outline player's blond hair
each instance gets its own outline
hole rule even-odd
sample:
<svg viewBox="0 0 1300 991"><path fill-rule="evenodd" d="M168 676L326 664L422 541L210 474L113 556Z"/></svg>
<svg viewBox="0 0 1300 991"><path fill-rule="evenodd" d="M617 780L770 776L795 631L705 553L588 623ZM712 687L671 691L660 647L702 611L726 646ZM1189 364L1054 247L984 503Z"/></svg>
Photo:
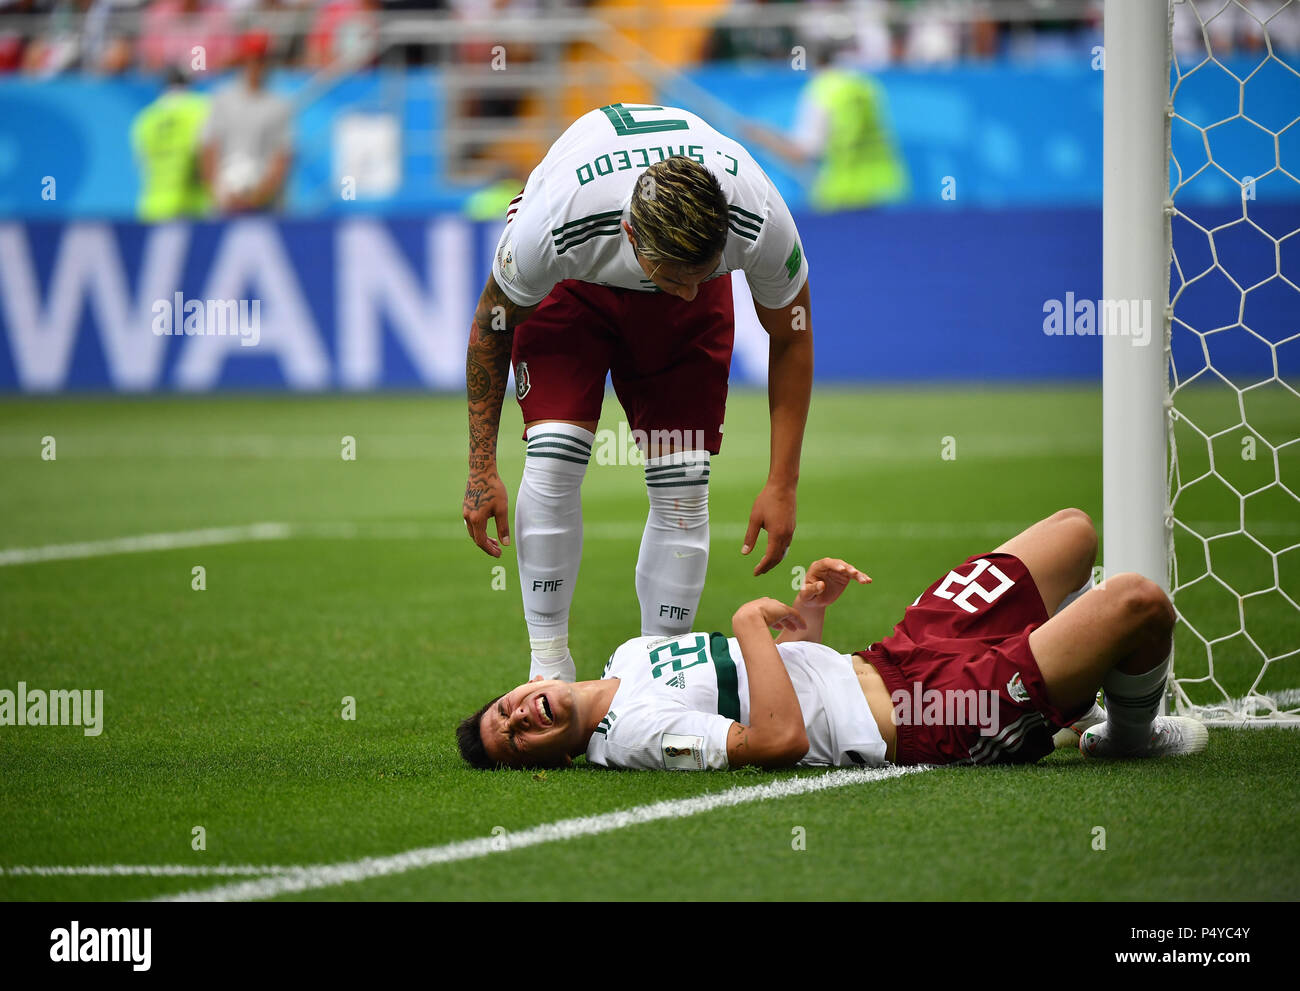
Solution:
<svg viewBox="0 0 1300 991"><path fill-rule="evenodd" d="M684 264L696 267L715 261L725 248L728 232L728 203L717 180L708 169L694 160L683 156L672 156L647 168L638 179L631 202L630 218L638 252L651 262Z"/></svg>

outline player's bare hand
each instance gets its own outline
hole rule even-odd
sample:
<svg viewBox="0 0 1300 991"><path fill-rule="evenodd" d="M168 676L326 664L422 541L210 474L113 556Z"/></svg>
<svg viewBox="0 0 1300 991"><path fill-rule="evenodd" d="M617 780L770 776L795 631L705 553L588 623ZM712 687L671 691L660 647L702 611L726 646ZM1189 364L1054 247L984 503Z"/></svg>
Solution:
<svg viewBox="0 0 1300 991"><path fill-rule="evenodd" d="M732 622L748 614L761 618L765 625L771 628L783 631L796 631L806 628L806 621L794 607L769 597L765 597L748 602L738 610Z"/></svg>
<svg viewBox="0 0 1300 991"><path fill-rule="evenodd" d="M792 540L796 522L796 500L794 485L781 485L768 481L754 502L742 548L742 554L747 555L754 549L760 529L767 530L768 536L765 553L752 573L756 576L766 573L784 558Z"/></svg>
<svg viewBox="0 0 1300 991"><path fill-rule="evenodd" d="M508 498L506 489L497 472L493 470L472 471L468 480L463 503L463 515L471 539L486 553L494 557L501 557L501 545L509 545ZM500 541L491 537L488 532L488 523L491 519L495 521L497 535Z"/></svg>
<svg viewBox="0 0 1300 991"><path fill-rule="evenodd" d="M817 607L828 606L837 600L850 583L866 584L871 582L871 578L847 562L839 559L823 558L810 565L805 576L804 584L797 597L796 605L800 604Z"/></svg>

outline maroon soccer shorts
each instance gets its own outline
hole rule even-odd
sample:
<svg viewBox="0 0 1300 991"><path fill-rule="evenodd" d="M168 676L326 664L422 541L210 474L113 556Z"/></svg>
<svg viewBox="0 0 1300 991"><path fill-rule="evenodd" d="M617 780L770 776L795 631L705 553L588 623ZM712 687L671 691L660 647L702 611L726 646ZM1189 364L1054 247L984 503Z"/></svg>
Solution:
<svg viewBox="0 0 1300 991"><path fill-rule="evenodd" d="M525 423L541 420L598 421L608 373L633 431L682 431L684 438L702 437L705 449L715 455L720 448L734 335L733 303L729 273L700 284L696 298L688 302L670 294L633 291L572 280L562 281L515 332L512 352L518 398Z"/></svg>
<svg viewBox="0 0 1300 991"><path fill-rule="evenodd" d="M1030 633L1049 618L1040 594L1026 566L1012 554L990 553L971 557L929 587L907 611L891 636L861 653L879 672L893 700L897 735L896 764L1029 763L1052 751L1054 731L1080 718L1091 707L1089 702L1073 711L1061 711L1048 701L1046 687L1028 642Z"/></svg>

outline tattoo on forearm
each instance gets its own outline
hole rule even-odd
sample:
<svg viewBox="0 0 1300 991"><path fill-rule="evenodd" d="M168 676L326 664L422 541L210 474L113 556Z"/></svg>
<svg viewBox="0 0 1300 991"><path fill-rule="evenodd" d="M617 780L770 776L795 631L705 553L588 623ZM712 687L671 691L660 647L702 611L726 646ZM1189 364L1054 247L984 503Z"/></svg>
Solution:
<svg viewBox="0 0 1300 991"><path fill-rule="evenodd" d="M466 361L469 437L469 448L471 455L485 456L490 460L494 459L497 435L509 368L510 351L508 339L496 336L485 339L476 328L472 329Z"/></svg>
<svg viewBox="0 0 1300 991"><path fill-rule="evenodd" d="M489 370L471 356L467 356L466 370L467 394L470 402L477 402L487 398L491 388L491 376Z"/></svg>
<svg viewBox="0 0 1300 991"><path fill-rule="evenodd" d="M493 280L488 281L476 310L466 355L466 390L468 405L469 462L470 474L465 497L466 507L475 508L489 496L496 481L495 456L501 414L509 371L514 327L529 316L535 307L521 307L511 301Z"/></svg>

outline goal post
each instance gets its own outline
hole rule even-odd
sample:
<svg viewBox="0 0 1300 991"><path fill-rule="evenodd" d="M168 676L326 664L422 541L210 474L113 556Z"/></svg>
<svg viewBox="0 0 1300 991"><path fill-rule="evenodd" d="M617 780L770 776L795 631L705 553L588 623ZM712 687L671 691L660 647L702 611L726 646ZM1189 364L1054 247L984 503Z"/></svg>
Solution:
<svg viewBox="0 0 1300 991"><path fill-rule="evenodd" d="M1168 6L1155 0L1108 0L1104 11L1103 176L1103 298L1101 320L1103 363L1103 477L1104 573L1138 572L1169 589L1169 540L1166 479L1166 404L1168 385L1165 346L1170 254L1170 231L1166 205L1168 194L1168 116L1171 21ZM1133 333L1130 318L1142 319L1144 302L1150 319L1144 341Z"/></svg>
<svg viewBox="0 0 1300 991"><path fill-rule="evenodd" d="M1108 0L1105 10L1103 253L1103 491L1105 575L1136 570L1168 589L1178 615L1166 707L1221 725L1300 727L1300 50L1300 0ZM1131 331L1148 300L1151 313L1141 336Z"/></svg>

